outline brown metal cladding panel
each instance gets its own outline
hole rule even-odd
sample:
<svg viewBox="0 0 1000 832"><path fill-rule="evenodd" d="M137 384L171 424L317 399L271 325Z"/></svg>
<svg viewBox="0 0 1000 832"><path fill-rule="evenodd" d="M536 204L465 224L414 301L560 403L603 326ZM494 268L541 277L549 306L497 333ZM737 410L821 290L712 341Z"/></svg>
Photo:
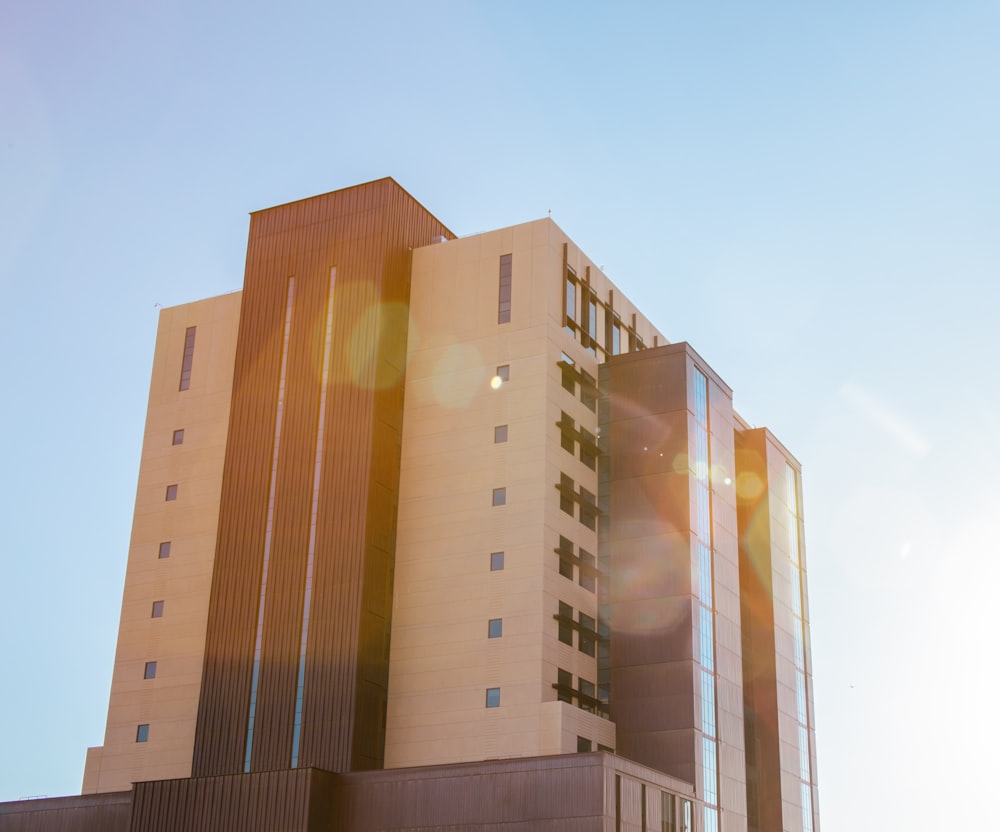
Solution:
<svg viewBox="0 0 1000 832"><path fill-rule="evenodd" d="M371 430L374 411L373 376L374 310L382 297L407 299L409 246L430 243L435 236L453 236L389 179L256 213L252 218L220 521L193 771L196 776L242 771L271 461L287 278L295 276L295 308L286 374L286 405L279 458L274 533L265 612L265 632L253 748L253 770L289 766L319 392L325 301L331 265L337 268L333 357L326 415L324 458L309 645L321 660L319 694L336 713L320 755L328 768L347 768L355 696L357 652ZM401 204L421 220L415 227L386 219ZM386 255L390 250L401 265L394 285L385 279ZM304 726L301 763L305 764L311 742ZM405 328L405 307L393 319ZM332 744L340 753L326 753Z"/></svg>
<svg viewBox="0 0 1000 832"><path fill-rule="evenodd" d="M135 784L130 832L263 832L277 829L296 832L330 828L330 805L321 792L330 792L330 774L300 769L205 778L144 782Z"/></svg>
<svg viewBox="0 0 1000 832"><path fill-rule="evenodd" d="M0 803L0 832L129 832L129 819L132 801L132 792L116 792L112 793Z"/></svg>
<svg viewBox="0 0 1000 832"><path fill-rule="evenodd" d="M337 406L327 413L328 425L334 425L337 465L330 469L330 457L324 460L325 501L329 501L317 529L317 553L315 581L325 592L314 595L308 650L300 763L336 771L382 766L388 644L402 411L407 319L405 312L409 297L410 247L453 235L398 187L387 204L381 231L385 239L404 241L389 247L377 237L358 236L349 254L359 262L371 263L379 252L386 252L374 274L368 314L363 317L354 338L350 384L343 386ZM347 432L342 409L352 405L355 414ZM365 362L359 360L357 345L368 343Z"/></svg>
<svg viewBox="0 0 1000 832"><path fill-rule="evenodd" d="M739 532L740 588L744 708L749 825L760 830L782 830L782 811L774 633L774 619L766 431L760 429L736 432L737 514Z"/></svg>

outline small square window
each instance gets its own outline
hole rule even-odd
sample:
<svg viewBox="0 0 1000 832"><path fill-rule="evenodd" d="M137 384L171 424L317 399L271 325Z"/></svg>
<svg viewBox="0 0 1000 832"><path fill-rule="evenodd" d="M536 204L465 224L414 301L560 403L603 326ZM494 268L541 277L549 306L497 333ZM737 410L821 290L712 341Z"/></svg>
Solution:
<svg viewBox="0 0 1000 832"><path fill-rule="evenodd" d="M504 567L504 552L500 551L501 552L492 552L490 556L490 571L503 571Z"/></svg>
<svg viewBox="0 0 1000 832"><path fill-rule="evenodd" d="M148 742L149 736L149 724L140 724L137 726L136 739L136 743L143 743Z"/></svg>
<svg viewBox="0 0 1000 832"><path fill-rule="evenodd" d="M495 444L504 443L508 440L508 425L499 425L495 426L494 435L494 440Z"/></svg>
<svg viewBox="0 0 1000 832"><path fill-rule="evenodd" d="M498 365L496 369L496 376L503 382L508 382L510 379L510 368L508 363L503 365Z"/></svg>
<svg viewBox="0 0 1000 832"><path fill-rule="evenodd" d="M184 438L184 429L177 429L179 430L174 430L172 438L172 445L179 445L183 444Z"/></svg>
<svg viewBox="0 0 1000 832"><path fill-rule="evenodd" d="M171 541L160 542L159 547L158 555L159 559L169 558L171 553Z"/></svg>
<svg viewBox="0 0 1000 832"><path fill-rule="evenodd" d="M502 637L502 619L491 619L488 623L488 638L492 639Z"/></svg>
<svg viewBox="0 0 1000 832"><path fill-rule="evenodd" d="M153 679L156 677L157 665L157 661L145 662L144 674L143 678L147 680L149 679Z"/></svg>
<svg viewBox="0 0 1000 832"><path fill-rule="evenodd" d="M486 708L498 708L500 705L500 688L490 688L486 690Z"/></svg>
<svg viewBox="0 0 1000 832"><path fill-rule="evenodd" d="M177 493L178 487L175 483L166 487L166 492L165 501L175 501L177 498Z"/></svg>
<svg viewBox="0 0 1000 832"><path fill-rule="evenodd" d="M163 616L164 608L164 600L153 601L152 607L151 618L158 618Z"/></svg>
<svg viewBox="0 0 1000 832"><path fill-rule="evenodd" d="M578 736L577 739L577 753L584 753L592 751L592 740Z"/></svg>
<svg viewBox="0 0 1000 832"><path fill-rule="evenodd" d="M492 506L502 506L506 504L506 488L503 487L493 489L492 498Z"/></svg>

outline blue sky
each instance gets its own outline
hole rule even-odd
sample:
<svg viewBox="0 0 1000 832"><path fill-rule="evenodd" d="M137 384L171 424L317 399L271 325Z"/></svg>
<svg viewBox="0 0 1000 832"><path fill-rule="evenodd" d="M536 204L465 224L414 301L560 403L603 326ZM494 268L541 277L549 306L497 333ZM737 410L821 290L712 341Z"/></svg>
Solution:
<svg viewBox="0 0 1000 832"><path fill-rule="evenodd" d="M996 2L690 3L161 3L35 1L5 8L0 35L0 370L6 382L0 425L7 440L0 489L5 534L0 539L0 800L78 792L86 747L102 742L157 314L157 308L237 289L242 283L248 212L390 174L460 235L551 215L672 340L688 340L735 390L735 406L753 425L768 425L803 462L823 826L828 830L979 828L982 800L991 793L1000 723L993 701L1000 681L996 508L1000 382L991 367L999 351L1000 7Z"/></svg>

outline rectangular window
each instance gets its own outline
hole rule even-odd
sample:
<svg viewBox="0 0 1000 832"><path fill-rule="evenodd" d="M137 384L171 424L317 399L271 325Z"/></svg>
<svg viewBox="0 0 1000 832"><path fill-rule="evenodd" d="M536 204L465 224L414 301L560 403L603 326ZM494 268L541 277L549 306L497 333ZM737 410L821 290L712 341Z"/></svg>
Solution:
<svg viewBox="0 0 1000 832"><path fill-rule="evenodd" d="M559 424L561 435L561 447L572 455L575 450L575 437L574 439L575 424L574 420L567 414L563 410Z"/></svg>
<svg viewBox="0 0 1000 832"><path fill-rule="evenodd" d="M560 494L560 510L572 516L574 512L574 502L573 498L574 490L574 481L565 474L561 474L559 490Z"/></svg>
<svg viewBox="0 0 1000 832"><path fill-rule="evenodd" d="M681 832L692 832L692 803L686 800L682 800L682 821Z"/></svg>
<svg viewBox="0 0 1000 832"><path fill-rule="evenodd" d="M612 341L611 346L612 355L617 355L621 353L621 325L616 321L612 324L611 333L611 337Z"/></svg>
<svg viewBox="0 0 1000 832"><path fill-rule="evenodd" d="M593 593L596 589L596 580L593 572L583 568L579 569L579 582L580 586ZM579 549L579 556L583 566L595 567L596 563L596 557L585 550Z"/></svg>
<svg viewBox="0 0 1000 832"><path fill-rule="evenodd" d="M573 642L573 628L572 624L573 618L573 607L561 601L559 602L558 625L558 637L559 641L572 646Z"/></svg>
<svg viewBox="0 0 1000 832"><path fill-rule="evenodd" d="M581 487L580 492L581 503L580 504L580 515L579 520L585 527L592 530L596 530L596 518L597 514L596 503L596 498L592 493Z"/></svg>
<svg viewBox="0 0 1000 832"><path fill-rule="evenodd" d="M592 713L596 713L597 709L593 700L595 699L595 684L583 678L578 678L578 687L581 698L579 706L582 709Z"/></svg>
<svg viewBox="0 0 1000 832"><path fill-rule="evenodd" d="M156 678L157 661L145 662L143 679L147 680Z"/></svg>
<svg viewBox="0 0 1000 832"><path fill-rule="evenodd" d="M189 390L193 361L193 355L195 340L196 327L193 326L186 329L185 341L180 380L179 391Z"/></svg>
<svg viewBox="0 0 1000 832"><path fill-rule="evenodd" d="M580 611L579 616L580 631L578 639L578 649L585 654L589 656L596 656L595 642L593 634L595 631L595 619L581 612Z"/></svg>
<svg viewBox="0 0 1000 832"><path fill-rule="evenodd" d="M499 287L498 323L506 323L511 321L511 287L512 255L508 254L500 256Z"/></svg>
<svg viewBox="0 0 1000 832"><path fill-rule="evenodd" d="M510 368L509 364L505 364L496 366L496 376L503 382L508 382L510 379Z"/></svg>
<svg viewBox="0 0 1000 832"><path fill-rule="evenodd" d="M504 568L504 552L500 551L498 552L492 552L490 556L490 571L502 571Z"/></svg>
<svg viewBox="0 0 1000 832"><path fill-rule="evenodd" d="M152 618L158 618L163 616L164 608L164 600L153 601L151 615Z"/></svg>
<svg viewBox="0 0 1000 832"><path fill-rule="evenodd" d="M492 496L492 506L503 506L506 502L506 488L503 487L493 489Z"/></svg>
<svg viewBox="0 0 1000 832"><path fill-rule="evenodd" d="M596 412L596 382L593 376L581 369L580 373L583 379L581 383L580 400L591 412Z"/></svg>
<svg viewBox="0 0 1000 832"><path fill-rule="evenodd" d="M170 557L171 549L171 541L166 541L159 544L158 557L160 559L164 559Z"/></svg>
<svg viewBox="0 0 1000 832"><path fill-rule="evenodd" d="M177 494L178 488L177 484L171 484L166 487L165 498L166 501L175 501L177 498Z"/></svg>
<svg viewBox="0 0 1000 832"><path fill-rule="evenodd" d="M574 545L569 539L560 534L559 555L559 571L560 575L573 581L574 571L574 564L572 560Z"/></svg>
<svg viewBox="0 0 1000 832"><path fill-rule="evenodd" d="M486 708L498 708L500 705L500 688L490 688L486 690Z"/></svg>
<svg viewBox="0 0 1000 832"><path fill-rule="evenodd" d="M622 800L621 775L615 774L615 832L621 832L622 828Z"/></svg>
<svg viewBox="0 0 1000 832"><path fill-rule="evenodd" d="M572 703L572 674L568 671L559 668L557 671L557 700L565 702Z"/></svg>
<svg viewBox="0 0 1000 832"><path fill-rule="evenodd" d="M136 739L136 743L143 743L148 742L149 736L149 724L140 724L137 726Z"/></svg>
<svg viewBox="0 0 1000 832"><path fill-rule="evenodd" d="M562 366L560 367L562 376L561 381L563 388L575 396L576 385L573 368L574 362L568 355L562 353L561 358Z"/></svg>
<svg viewBox="0 0 1000 832"><path fill-rule="evenodd" d="M577 739L577 753L585 753L593 751L592 740L578 736Z"/></svg>
<svg viewBox="0 0 1000 832"><path fill-rule="evenodd" d="M661 792L661 832L677 832L676 825L676 796L665 792Z"/></svg>
<svg viewBox="0 0 1000 832"><path fill-rule="evenodd" d="M179 445L183 444L184 438L184 429L173 430L172 441L172 445Z"/></svg>
<svg viewBox="0 0 1000 832"><path fill-rule="evenodd" d="M494 430L494 444L506 443L508 439L508 425L497 425Z"/></svg>
<svg viewBox="0 0 1000 832"><path fill-rule="evenodd" d="M576 321L576 303L577 285L575 279L567 274L566 281L566 302L565 311L567 319L571 321Z"/></svg>
<svg viewBox="0 0 1000 832"><path fill-rule="evenodd" d="M590 340L590 345L588 349L592 354L596 354L593 344L594 345L598 343L597 334L597 302L595 297L591 295L589 300L588 329Z"/></svg>
<svg viewBox="0 0 1000 832"><path fill-rule="evenodd" d="M582 463L592 470L596 470L596 443L594 434L581 427L580 432L581 439L580 442L579 457Z"/></svg>
<svg viewBox="0 0 1000 832"><path fill-rule="evenodd" d="M491 619L488 623L488 638L493 639L502 637L502 619Z"/></svg>

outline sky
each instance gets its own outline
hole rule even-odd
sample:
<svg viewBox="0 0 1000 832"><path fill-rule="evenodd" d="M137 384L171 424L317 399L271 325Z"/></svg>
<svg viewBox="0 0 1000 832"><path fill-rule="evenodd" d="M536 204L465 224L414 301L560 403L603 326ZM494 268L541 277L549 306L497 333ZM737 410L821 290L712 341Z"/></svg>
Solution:
<svg viewBox="0 0 1000 832"><path fill-rule="evenodd" d="M6 4L0 16L0 375L6 382L0 429L8 440L0 469L0 800L79 793L86 750L103 738L158 309L241 288L250 211L390 175L460 236L551 216L671 341L689 341L734 390L734 406L751 424L769 427L802 462L822 828L832 830L979 828L998 773L1000 667L1000 547L993 520L1000 505L997 356L1000 303L1000 3L969 0L840 2L434 2L136 2L36 0Z"/></svg>

